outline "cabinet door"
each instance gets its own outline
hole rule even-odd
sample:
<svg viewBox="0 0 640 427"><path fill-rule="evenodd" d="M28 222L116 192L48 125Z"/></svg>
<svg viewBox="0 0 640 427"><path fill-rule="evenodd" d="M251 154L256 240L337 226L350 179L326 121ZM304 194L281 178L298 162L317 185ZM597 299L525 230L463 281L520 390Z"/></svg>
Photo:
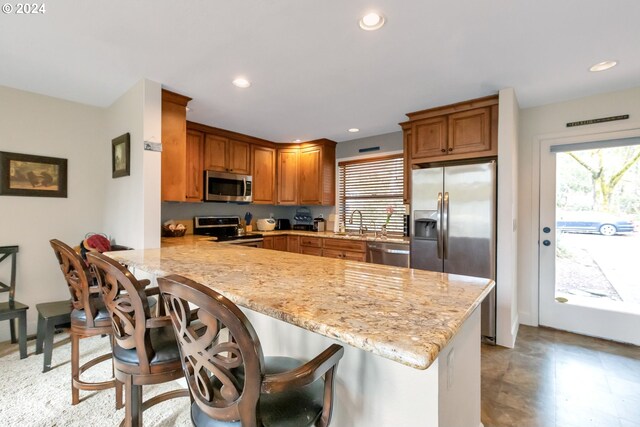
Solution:
<svg viewBox="0 0 640 427"><path fill-rule="evenodd" d="M229 172L250 175L250 144L246 142L231 140L229 140L228 147L228 163L227 163Z"/></svg>
<svg viewBox="0 0 640 427"><path fill-rule="evenodd" d="M302 205L317 205L322 204L322 182L321 178L322 156L322 146L314 146L302 149L300 153L299 172L299 203Z"/></svg>
<svg viewBox="0 0 640 427"><path fill-rule="evenodd" d="M300 244L299 236L294 236L291 235L287 236L287 251L290 252L295 253L299 253L300 251L300 247L299 242Z"/></svg>
<svg viewBox="0 0 640 427"><path fill-rule="evenodd" d="M300 249L300 253L305 254L317 256L322 256L322 248L313 247L301 246Z"/></svg>
<svg viewBox="0 0 640 427"><path fill-rule="evenodd" d="M289 148L287 149L278 149L277 154L278 158L277 163L277 203L280 205L294 205L298 204L298 170L299 148Z"/></svg>
<svg viewBox="0 0 640 427"><path fill-rule="evenodd" d="M253 165L252 170L253 182L253 203L260 204L275 204L275 149L256 145L252 145L252 161Z"/></svg>
<svg viewBox="0 0 640 427"><path fill-rule="evenodd" d="M216 135L206 134L204 145L204 170L208 170L226 172L227 170L227 151L228 139L217 136Z"/></svg>
<svg viewBox="0 0 640 427"><path fill-rule="evenodd" d="M411 159L438 156L443 155L447 150L447 117L436 117L417 121L412 125L411 132L412 137L411 154Z"/></svg>
<svg viewBox="0 0 640 427"><path fill-rule="evenodd" d="M202 201L203 197L203 185L204 181L202 159L203 133L192 131L187 131L186 150L186 201Z"/></svg>
<svg viewBox="0 0 640 427"><path fill-rule="evenodd" d="M491 150L490 128L491 122L490 106L456 113L449 115L449 139L448 150L449 154L455 154L486 151Z"/></svg>
<svg viewBox="0 0 640 427"><path fill-rule="evenodd" d="M272 236L268 236L270 237L263 237L263 249L274 249L274 237Z"/></svg>
<svg viewBox="0 0 640 427"><path fill-rule="evenodd" d="M275 236L273 237L274 245L273 245L275 250L283 251L287 251L287 238L286 234L281 236Z"/></svg>

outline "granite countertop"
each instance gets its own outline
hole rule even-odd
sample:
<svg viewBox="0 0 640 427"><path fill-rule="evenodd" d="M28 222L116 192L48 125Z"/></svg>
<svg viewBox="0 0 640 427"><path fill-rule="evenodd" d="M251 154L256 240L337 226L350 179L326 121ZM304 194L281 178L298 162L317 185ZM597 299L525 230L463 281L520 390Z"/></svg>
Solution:
<svg viewBox="0 0 640 427"><path fill-rule="evenodd" d="M292 230L279 230L277 231L259 231L248 234L260 234L265 237L281 235L293 235L350 240L396 243L409 245L410 241L409 237L397 236L389 236L386 238L375 237L373 234L362 236L355 234L340 234L332 232L319 232ZM193 242L203 240L210 241L215 238L210 236L196 235L186 235L181 237L163 237L161 240L161 247L173 246L185 244L192 244Z"/></svg>
<svg viewBox="0 0 640 427"><path fill-rule="evenodd" d="M386 238L376 237L371 233L363 236L356 234L342 234L329 231L321 232L290 230L277 230L272 231L255 231L266 237L268 236L283 235L295 235L316 237L367 241L385 242L405 244L409 245L410 241L409 237L397 236L387 236Z"/></svg>
<svg viewBox="0 0 640 427"><path fill-rule="evenodd" d="M178 245L156 249L110 252L109 256L129 266L157 275L179 274L206 285L226 296L238 305L337 340L344 343L418 369L427 369L494 285L492 280L418 270L216 243L196 236Z"/></svg>

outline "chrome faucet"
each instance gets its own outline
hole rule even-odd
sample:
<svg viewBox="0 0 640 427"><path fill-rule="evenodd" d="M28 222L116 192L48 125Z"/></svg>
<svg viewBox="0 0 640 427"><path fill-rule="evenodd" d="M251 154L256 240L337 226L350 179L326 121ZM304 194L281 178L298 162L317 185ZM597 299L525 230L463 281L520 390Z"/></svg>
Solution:
<svg viewBox="0 0 640 427"><path fill-rule="evenodd" d="M360 216L360 222L359 233L360 235L364 235L367 230L367 229L363 224L363 216L361 212L361 211L356 209L356 210L353 211L350 216L349 224L353 224L353 215L357 212Z"/></svg>

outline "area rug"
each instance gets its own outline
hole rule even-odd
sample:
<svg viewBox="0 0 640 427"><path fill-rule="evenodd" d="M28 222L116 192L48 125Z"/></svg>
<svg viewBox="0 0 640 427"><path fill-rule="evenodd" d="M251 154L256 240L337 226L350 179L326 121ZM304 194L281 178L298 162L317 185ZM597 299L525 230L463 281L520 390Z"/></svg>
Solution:
<svg viewBox="0 0 640 427"><path fill-rule="evenodd" d="M35 355L35 340L28 341L28 358L19 360L18 344L0 343L0 426L44 426L48 427L85 426L99 427L118 426L124 417L124 408L115 411L115 389L96 391L80 391L80 404L71 406L71 368L70 363L71 345L68 333L56 334L52 360L52 369L46 373L42 373L43 363L43 354ZM181 397L161 403L143 413L144 426L190 426L189 407L189 397ZM109 338L97 336L91 338L81 339L80 344L81 363L110 351ZM154 386L143 386L143 400L163 392L186 387L186 382L182 380ZM106 361L92 368L83 375L83 379L92 381L109 379L111 375L111 361Z"/></svg>

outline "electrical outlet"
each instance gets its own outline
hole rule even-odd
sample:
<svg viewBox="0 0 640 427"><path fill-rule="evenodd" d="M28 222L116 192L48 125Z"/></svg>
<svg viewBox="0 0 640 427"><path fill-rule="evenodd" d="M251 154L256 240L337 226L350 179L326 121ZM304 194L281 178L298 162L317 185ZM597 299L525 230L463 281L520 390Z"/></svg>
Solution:
<svg viewBox="0 0 640 427"><path fill-rule="evenodd" d="M453 387L454 377L454 349L451 349L447 356L447 388L450 389Z"/></svg>

